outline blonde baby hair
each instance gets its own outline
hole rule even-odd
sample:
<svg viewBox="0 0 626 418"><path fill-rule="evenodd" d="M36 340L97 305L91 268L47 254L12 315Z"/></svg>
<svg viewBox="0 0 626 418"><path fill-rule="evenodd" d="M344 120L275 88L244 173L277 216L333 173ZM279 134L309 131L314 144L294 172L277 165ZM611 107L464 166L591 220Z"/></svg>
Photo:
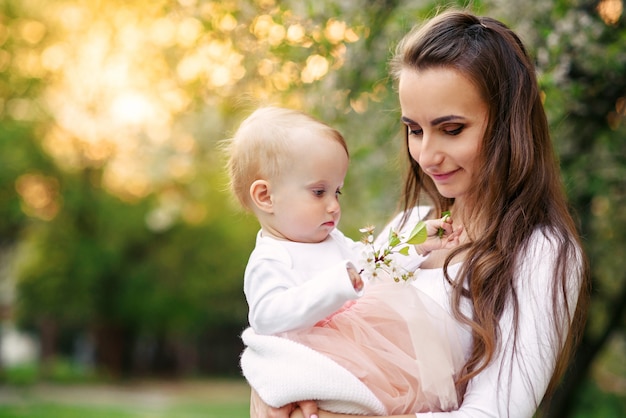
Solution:
<svg viewBox="0 0 626 418"><path fill-rule="evenodd" d="M226 148L229 157L227 167L230 178L230 187L232 192L244 209L251 210L252 204L249 193L250 186L257 179L275 179L286 171L294 161L290 157L294 148L298 146L298 136L295 131L301 129L306 129L318 132L320 137L333 139L343 146L348 156L348 151L346 143L340 132L324 123L309 115L296 110L272 106L265 106L257 109L244 120L232 138L226 141Z"/></svg>

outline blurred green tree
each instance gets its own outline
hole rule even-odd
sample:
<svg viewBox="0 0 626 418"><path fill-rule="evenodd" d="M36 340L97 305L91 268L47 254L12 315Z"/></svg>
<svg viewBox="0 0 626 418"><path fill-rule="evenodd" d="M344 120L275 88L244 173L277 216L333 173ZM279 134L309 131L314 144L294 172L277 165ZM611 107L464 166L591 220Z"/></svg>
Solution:
<svg viewBox="0 0 626 418"><path fill-rule="evenodd" d="M626 176L626 80L626 52L624 45L626 30L622 1L556 1L548 13L537 16L538 39L535 47L538 51L539 66L543 73L546 101L570 201L580 220L582 234L591 263L594 289L586 334L572 366L552 404L544 407L544 415L551 417L571 416L577 391L581 391L581 382L591 373L594 361L597 369L603 353L621 349L611 343L626 339L626 276L624 272L624 261L626 254L626 215L622 209L626 202L624 183ZM623 353L617 361L623 363L626 359Z"/></svg>

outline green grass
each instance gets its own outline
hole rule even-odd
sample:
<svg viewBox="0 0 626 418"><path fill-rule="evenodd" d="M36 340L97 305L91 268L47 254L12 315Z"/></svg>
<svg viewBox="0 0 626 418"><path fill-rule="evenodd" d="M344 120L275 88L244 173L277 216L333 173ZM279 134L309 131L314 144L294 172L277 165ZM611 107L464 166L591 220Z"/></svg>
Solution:
<svg viewBox="0 0 626 418"><path fill-rule="evenodd" d="M119 408L98 408L86 406L82 407L81 406L61 405L52 403L40 402L36 402L22 405L8 405L0 406L0 417L7 418L43 417L50 418L106 418L110 417L123 418L134 418L146 415L138 413L132 413Z"/></svg>
<svg viewBox="0 0 626 418"><path fill-rule="evenodd" d="M249 418L249 406L241 404L237 405L233 404L181 405L165 408L165 410L141 410L130 407L111 407L66 405L44 402L36 402L25 405L6 405L0 406L0 417L5 418L197 418Z"/></svg>
<svg viewBox="0 0 626 418"><path fill-rule="evenodd" d="M172 407L168 407L161 411L157 410L141 410L129 407L110 407L65 405L43 402L36 402L26 405L6 405L0 406L0 417L5 418L111 418L219 418L249 418L249 406L245 404L236 405L232 404L190 405L180 405Z"/></svg>
<svg viewBox="0 0 626 418"><path fill-rule="evenodd" d="M42 385L31 387L0 387L0 418L249 418L249 390L244 381L220 380L177 382L155 382L114 385L91 385L87 384L75 385Z"/></svg>

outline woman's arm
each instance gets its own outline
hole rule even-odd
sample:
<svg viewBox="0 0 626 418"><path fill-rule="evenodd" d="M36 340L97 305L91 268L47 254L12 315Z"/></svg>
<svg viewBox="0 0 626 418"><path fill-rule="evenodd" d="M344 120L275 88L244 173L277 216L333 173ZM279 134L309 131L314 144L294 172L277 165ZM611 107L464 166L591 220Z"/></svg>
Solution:
<svg viewBox="0 0 626 418"><path fill-rule="evenodd" d="M337 414L325 411L318 410L317 405L314 401L305 401L289 404L279 408L272 408L265 404L254 390L252 390L250 404L250 418L415 418L415 415L397 415L386 417L380 417L356 415Z"/></svg>
<svg viewBox="0 0 626 418"><path fill-rule="evenodd" d="M382 417L378 417L358 415L351 415L337 414L324 411L319 411L318 417L321 418L415 418L415 415L411 414L412 415L397 415ZM296 409L291 415L290 418L306 418L307 416L303 414L300 409Z"/></svg>
<svg viewBox="0 0 626 418"><path fill-rule="evenodd" d="M288 418L297 412L300 417L318 418L318 409L315 401L303 401L291 403L279 408L273 408L264 403L258 395L256 391L252 388L251 392L250 407L250 418Z"/></svg>

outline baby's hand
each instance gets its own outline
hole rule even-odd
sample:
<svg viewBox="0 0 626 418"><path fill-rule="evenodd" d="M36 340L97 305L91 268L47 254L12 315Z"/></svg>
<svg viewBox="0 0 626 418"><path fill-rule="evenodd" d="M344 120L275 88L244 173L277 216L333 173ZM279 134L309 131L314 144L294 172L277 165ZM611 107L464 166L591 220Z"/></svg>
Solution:
<svg viewBox="0 0 626 418"><path fill-rule="evenodd" d="M354 289L357 291L359 291L363 289L363 281L360 275L354 267L351 264L347 266L347 271L349 275L350 280Z"/></svg>
<svg viewBox="0 0 626 418"><path fill-rule="evenodd" d="M456 247L459 243L460 236L464 228L458 226L456 230L453 229L452 220L449 215L446 215L440 219L424 221L428 237L425 242L415 245L418 255L426 256L432 251L442 249L448 249Z"/></svg>

